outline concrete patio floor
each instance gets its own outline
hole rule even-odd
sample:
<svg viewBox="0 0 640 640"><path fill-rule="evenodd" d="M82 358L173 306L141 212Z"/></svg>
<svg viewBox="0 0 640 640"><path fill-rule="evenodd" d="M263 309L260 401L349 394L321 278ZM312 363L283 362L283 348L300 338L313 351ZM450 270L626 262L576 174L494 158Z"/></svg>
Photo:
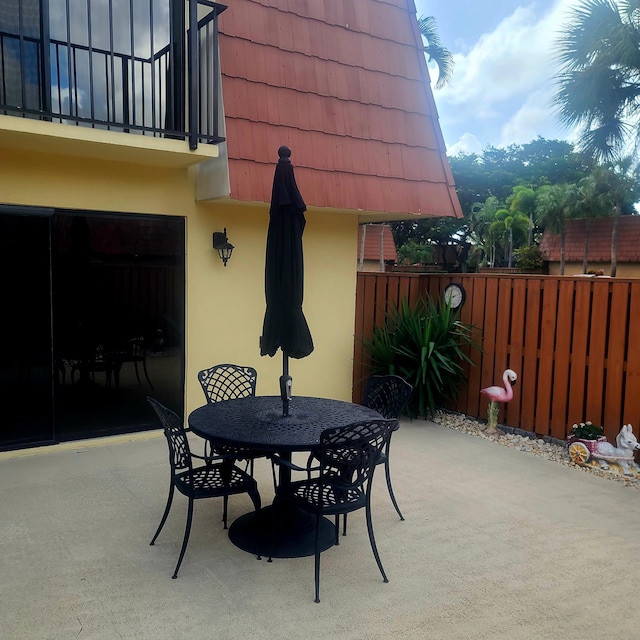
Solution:
<svg viewBox="0 0 640 640"><path fill-rule="evenodd" d="M372 514L378 545L390 582L384 585L370 550L363 513L351 515L348 536L321 556L321 604L313 603L313 558L261 561L233 546L221 526L221 500L196 501L191 539L178 580L171 579L185 524L186 499L178 495L166 526L154 548L148 544L163 511L168 485L167 443L159 432L0 454L0 637L4 640L197 640L330 639L573 640L639 636L640 491L425 421L405 422L393 438L392 459L394 487L406 520L399 521L386 493L383 472L376 475ZM264 504L273 497L270 464L262 459L255 466ZM230 499L230 519L252 509L246 495Z"/></svg>

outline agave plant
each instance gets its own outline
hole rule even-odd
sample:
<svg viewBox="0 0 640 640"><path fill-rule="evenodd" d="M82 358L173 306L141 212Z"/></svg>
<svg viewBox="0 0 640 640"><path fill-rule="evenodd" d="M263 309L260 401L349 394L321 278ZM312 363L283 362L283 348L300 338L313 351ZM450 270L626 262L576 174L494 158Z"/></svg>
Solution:
<svg viewBox="0 0 640 640"><path fill-rule="evenodd" d="M473 341L473 326L459 322L458 315L446 302L420 299L412 306L404 297L398 306L392 305L387 313L383 324L374 328L371 338L364 340L364 345L371 358L372 373L398 375L414 386L414 390L406 409L409 416L434 416L436 410L455 398L461 385L465 380L464 363L474 364L464 347L480 348Z"/></svg>

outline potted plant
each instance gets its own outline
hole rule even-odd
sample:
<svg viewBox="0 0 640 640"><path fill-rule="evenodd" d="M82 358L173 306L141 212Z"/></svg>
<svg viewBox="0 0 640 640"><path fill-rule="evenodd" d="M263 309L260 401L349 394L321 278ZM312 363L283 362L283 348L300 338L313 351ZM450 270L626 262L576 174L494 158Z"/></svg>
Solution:
<svg viewBox="0 0 640 640"><path fill-rule="evenodd" d="M574 424L567 439L569 446L575 442L582 442L592 454L596 451L598 442L606 441L603 426L595 425L590 421Z"/></svg>
<svg viewBox="0 0 640 640"><path fill-rule="evenodd" d="M597 452L598 448L598 444L607 440L604 434L603 426L595 425L590 421L585 421L573 425L567 438L567 444L569 456L574 463L581 465L586 465L592 458L593 454Z"/></svg>

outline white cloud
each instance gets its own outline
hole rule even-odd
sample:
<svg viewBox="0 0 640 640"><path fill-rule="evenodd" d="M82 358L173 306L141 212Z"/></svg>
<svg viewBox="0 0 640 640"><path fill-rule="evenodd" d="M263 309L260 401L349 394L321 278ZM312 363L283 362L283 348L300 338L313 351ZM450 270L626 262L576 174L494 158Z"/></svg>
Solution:
<svg viewBox="0 0 640 640"><path fill-rule="evenodd" d="M552 40L548 16L541 20L537 20L533 9L520 7L510 16L502 21L492 33L483 34L468 54L455 54L455 68L453 80L437 94L442 104L461 105L475 105L478 111L492 117L496 112L495 105L524 91L536 84L548 80L552 73L549 57Z"/></svg>
<svg viewBox="0 0 640 640"><path fill-rule="evenodd" d="M461 149L472 140L498 146L527 142L540 135L552 138L567 136L556 119L551 103L553 92L553 77L558 70L553 57L560 29L567 20L567 11L577 0L559 0L544 15L538 15L535 4L519 7L509 16L503 19L492 32L483 34L467 53L454 53L455 67L452 80L446 87L434 93L445 138L450 137L458 140L450 147Z"/></svg>
<svg viewBox="0 0 640 640"><path fill-rule="evenodd" d="M467 154L474 153L481 153L483 146L476 136L466 131L458 140L457 142L447 148L447 155L453 156L459 153L463 153Z"/></svg>
<svg viewBox="0 0 640 640"><path fill-rule="evenodd" d="M539 136L548 137L554 127L550 122L550 114L553 110L551 92L545 88L531 93L524 104L517 110L501 128L498 146L507 146L511 144L522 144L530 141Z"/></svg>

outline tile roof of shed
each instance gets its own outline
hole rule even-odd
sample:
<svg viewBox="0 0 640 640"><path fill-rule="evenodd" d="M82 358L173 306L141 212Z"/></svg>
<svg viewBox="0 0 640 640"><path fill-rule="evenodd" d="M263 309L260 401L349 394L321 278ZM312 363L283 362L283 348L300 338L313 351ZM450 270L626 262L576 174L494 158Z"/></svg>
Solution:
<svg viewBox="0 0 640 640"><path fill-rule="evenodd" d="M640 216L622 216L619 220L617 243L617 262L640 262ZM611 237L613 217L592 219L589 234L589 242L588 255L590 262L609 262L611 258ZM565 227L565 262L579 262L583 261L586 230L586 219L577 219L567 221ZM545 231L540 246L541 252L545 259L554 262L560 262L560 236Z"/></svg>
<svg viewBox="0 0 640 640"><path fill-rule="evenodd" d="M231 190L233 200L269 202L278 147L285 144L291 148L298 183L307 205L365 212L385 212L390 220L417 215L462 216L441 133L412 0L233 0L220 18L220 55Z"/></svg>
<svg viewBox="0 0 640 640"><path fill-rule="evenodd" d="M384 224L365 224L359 225L358 244L358 256L362 255L363 260L380 260L381 251L383 260L397 262L397 252L390 225ZM364 236L364 247L363 244L363 234Z"/></svg>

